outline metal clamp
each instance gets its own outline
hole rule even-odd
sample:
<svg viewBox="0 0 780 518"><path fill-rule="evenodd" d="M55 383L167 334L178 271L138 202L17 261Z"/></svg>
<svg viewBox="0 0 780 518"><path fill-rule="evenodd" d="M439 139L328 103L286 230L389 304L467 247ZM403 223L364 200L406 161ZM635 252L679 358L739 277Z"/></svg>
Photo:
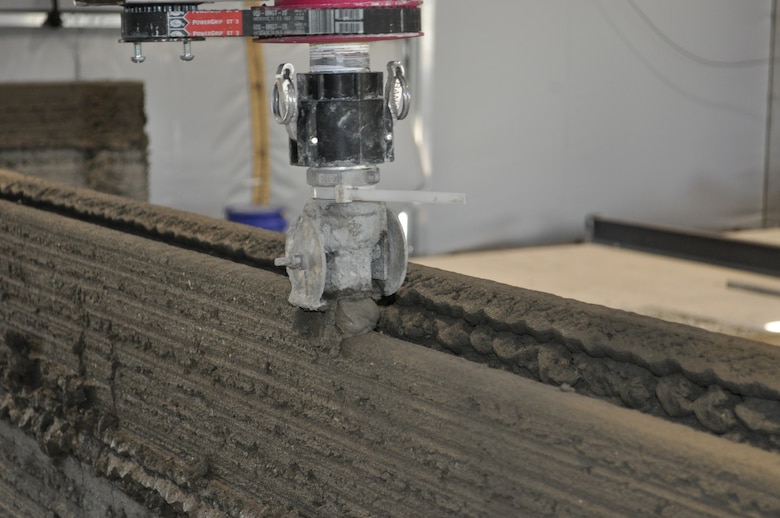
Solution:
<svg viewBox="0 0 780 518"><path fill-rule="evenodd" d="M411 103L411 96L408 83L405 77L405 71L404 67L400 61L392 61L387 64L388 76L385 92L385 97L388 107L393 115L398 120L403 120L408 114Z"/></svg>
<svg viewBox="0 0 780 518"><path fill-rule="evenodd" d="M272 106L275 119L278 123L286 125L292 123L296 117L297 94L295 86L292 79L294 74L294 66L289 63L279 65L275 78L275 83L273 91L273 102Z"/></svg>

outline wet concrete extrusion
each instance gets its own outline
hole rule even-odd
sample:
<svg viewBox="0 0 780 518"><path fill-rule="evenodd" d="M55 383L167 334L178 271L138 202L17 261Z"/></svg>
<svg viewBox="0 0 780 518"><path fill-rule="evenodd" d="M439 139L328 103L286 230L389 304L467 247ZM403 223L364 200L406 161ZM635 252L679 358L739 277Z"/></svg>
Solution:
<svg viewBox="0 0 780 518"><path fill-rule="evenodd" d="M400 293L381 305L377 329L357 336L331 311L307 312L288 305L289 281L272 260L283 252L282 235L2 171L0 187L0 516L780 516L780 351L774 347L549 295L412 265Z"/></svg>

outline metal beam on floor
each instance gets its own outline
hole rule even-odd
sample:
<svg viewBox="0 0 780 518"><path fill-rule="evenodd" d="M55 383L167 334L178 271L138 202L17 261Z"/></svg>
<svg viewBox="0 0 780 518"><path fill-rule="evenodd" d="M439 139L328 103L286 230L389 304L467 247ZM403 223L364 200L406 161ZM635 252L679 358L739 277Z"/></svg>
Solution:
<svg viewBox="0 0 780 518"><path fill-rule="evenodd" d="M597 216L591 216L586 223L587 231L587 238L589 242L673 257L773 276L780 277L780 247L771 245L725 237L716 233L658 226L609 219Z"/></svg>

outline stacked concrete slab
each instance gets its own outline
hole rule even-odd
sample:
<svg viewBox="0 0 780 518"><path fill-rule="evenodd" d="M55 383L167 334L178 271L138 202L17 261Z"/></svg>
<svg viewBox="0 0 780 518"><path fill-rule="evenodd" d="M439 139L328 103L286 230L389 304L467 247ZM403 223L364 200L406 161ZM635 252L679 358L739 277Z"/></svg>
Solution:
<svg viewBox="0 0 780 518"><path fill-rule="evenodd" d="M58 83L18 83L0 84L0 167L68 184L88 187L104 192L122 195L141 200L148 200L148 178L147 139L144 129L145 124L143 84L139 82L62 82Z"/></svg>
<svg viewBox="0 0 780 518"><path fill-rule="evenodd" d="M380 329L390 335L518 374L527 378L560 387L725 437L737 442L746 442L767 450L780 451L780 348L621 311L427 268L412 268L395 302L383 311Z"/></svg>
<svg viewBox="0 0 780 518"><path fill-rule="evenodd" d="M256 516L273 515L658 516L775 515L780 512L780 455L774 452L773 405L777 405L777 386L768 373L780 366L780 356L771 347L425 268L413 268L404 290L383 306L382 333L345 338L335 327L333 312L305 312L287 305L288 279L270 261L282 250L282 235L8 173L0 173L0 467L0 515ZM709 408L733 427L702 432L700 397L715 392L727 394L728 406L709 401ZM656 418L674 399L682 408L686 397L694 408Z"/></svg>

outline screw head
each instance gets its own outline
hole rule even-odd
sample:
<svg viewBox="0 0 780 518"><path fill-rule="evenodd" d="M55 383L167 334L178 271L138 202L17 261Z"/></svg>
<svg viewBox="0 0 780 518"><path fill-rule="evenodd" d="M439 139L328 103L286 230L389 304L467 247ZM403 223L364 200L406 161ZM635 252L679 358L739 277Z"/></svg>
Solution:
<svg viewBox="0 0 780 518"><path fill-rule="evenodd" d="M135 63L143 63L146 58L142 54L142 48L140 42L134 42L133 45L134 49L134 53L132 57L131 56L131 61Z"/></svg>
<svg viewBox="0 0 780 518"><path fill-rule="evenodd" d="M183 54L179 56L181 60L188 62L194 60L194 55L191 51L191 43L188 39L183 42Z"/></svg>

